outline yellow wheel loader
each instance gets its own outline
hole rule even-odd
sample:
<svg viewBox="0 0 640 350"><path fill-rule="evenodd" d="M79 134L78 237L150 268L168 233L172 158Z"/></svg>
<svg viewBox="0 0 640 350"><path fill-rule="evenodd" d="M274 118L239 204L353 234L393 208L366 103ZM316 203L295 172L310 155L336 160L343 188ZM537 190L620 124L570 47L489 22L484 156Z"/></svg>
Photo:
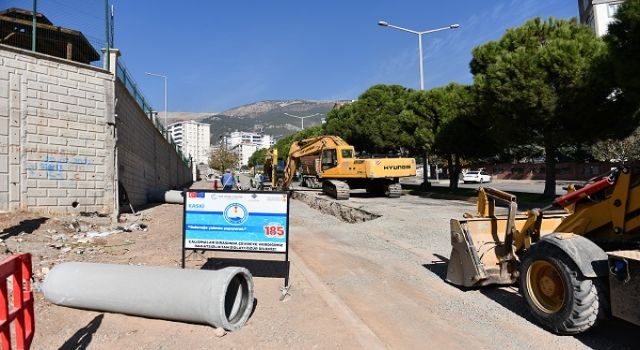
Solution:
<svg viewBox="0 0 640 350"><path fill-rule="evenodd" d="M402 194L399 178L403 177L416 176L416 163L414 158L391 157L387 158L356 158L355 148L339 137L330 135L324 135L292 143L285 162L280 171L276 171L279 167L271 165L278 163L276 150L272 151L271 161L265 163L265 168L273 169L273 180L274 187L288 189L292 182L295 174L299 167L302 184L308 187L321 187L324 193L336 199L349 199L350 190L355 188L364 189L371 193L392 197L398 197Z"/></svg>
<svg viewBox="0 0 640 350"><path fill-rule="evenodd" d="M473 288L491 285L508 285L518 282L520 291L535 319L544 327L558 334L574 334L586 331L610 314L640 326L640 173L633 174L627 167L618 167L607 176L593 180L583 187L569 186L568 193L555 199L551 206L518 213L516 196L491 188L480 188L476 214L465 214L463 219L451 219L451 238L452 250L447 272L446 280L454 285ZM506 215L496 215L496 202L508 206Z"/></svg>

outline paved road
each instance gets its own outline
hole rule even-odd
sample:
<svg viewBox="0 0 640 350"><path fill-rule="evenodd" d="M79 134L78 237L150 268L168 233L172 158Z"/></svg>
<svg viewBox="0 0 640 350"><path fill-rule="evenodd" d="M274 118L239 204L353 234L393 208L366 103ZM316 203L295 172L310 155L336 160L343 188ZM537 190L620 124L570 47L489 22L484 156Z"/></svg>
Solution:
<svg viewBox="0 0 640 350"><path fill-rule="evenodd" d="M612 321L588 333L573 337L554 335L539 327L531 316L515 286L460 289L444 281L450 250L449 219L462 217L464 212L473 212L474 206L467 202L426 198L406 194L399 198L375 198L362 193L352 193L352 197L340 204L381 215L378 219L356 224L346 224L324 214L318 213L296 201L291 206L291 245L295 253L294 264L302 264L328 288L330 295L340 301L338 310L348 312L352 317L336 317L350 330L358 329L359 341L362 348L375 348L373 344L380 343L389 348L492 349L498 347L506 349L625 349L634 347L634 327L620 321ZM309 196L327 197L307 191Z"/></svg>
<svg viewBox="0 0 640 350"><path fill-rule="evenodd" d="M544 191L544 181L538 180L494 180L490 183L483 186L493 187L508 192L514 192L537 193L542 194ZM442 187L449 187L449 180L442 180L438 181L432 180L431 182L433 186ZM423 180L418 177L413 177L411 178L403 179L402 182L412 184L420 184ZM567 182L562 182L556 185L556 194L559 195L564 193L566 191L562 188L567 185ZM464 188L471 188L476 189L481 185L477 184L469 184L459 183L459 187Z"/></svg>

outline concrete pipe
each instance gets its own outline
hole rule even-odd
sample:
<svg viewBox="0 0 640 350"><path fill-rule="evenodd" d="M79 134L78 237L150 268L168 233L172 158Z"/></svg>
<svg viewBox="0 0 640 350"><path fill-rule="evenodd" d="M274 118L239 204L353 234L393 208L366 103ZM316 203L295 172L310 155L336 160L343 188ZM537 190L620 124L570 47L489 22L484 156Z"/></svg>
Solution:
<svg viewBox="0 0 640 350"><path fill-rule="evenodd" d="M254 286L251 274L247 269L239 267L230 267L215 271L91 263L67 262L55 266L48 274L44 282L43 291L46 299L52 303L62 306L119 313L154 318L205 324L231 331L239 330L247 321L252 311L254 300Z"/></svg>
<svg viewBox="0 0 640 350"><path fill-rule="evenodd" d="M163 203L180 204L184 204L184 192L177 190L149 190L147 194L147 198L149 202L154 203Z"/></svg>

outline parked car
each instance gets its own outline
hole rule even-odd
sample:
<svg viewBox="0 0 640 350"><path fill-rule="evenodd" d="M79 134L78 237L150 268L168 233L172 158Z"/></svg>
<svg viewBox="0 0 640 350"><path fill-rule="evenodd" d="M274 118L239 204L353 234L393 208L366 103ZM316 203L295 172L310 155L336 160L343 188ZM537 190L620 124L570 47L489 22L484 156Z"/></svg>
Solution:
<svg viewBox="0 0 640 350"><path fill-rule="evenodd" d="M487 174L485 171L478 170L474 171L470 171L463 175L463 182L466 183L486 183L491 182L492 178L491 175Z"/></svg>

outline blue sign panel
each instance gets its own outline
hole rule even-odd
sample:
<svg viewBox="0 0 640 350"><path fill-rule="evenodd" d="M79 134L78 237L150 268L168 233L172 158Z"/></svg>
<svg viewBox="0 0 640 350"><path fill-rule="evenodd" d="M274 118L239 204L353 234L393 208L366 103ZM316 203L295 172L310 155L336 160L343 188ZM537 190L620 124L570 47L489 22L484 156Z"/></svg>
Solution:
<svg viewBox="0 0 640 350"><path fill-rule="evenodd" d="M200 192L192 190L187 192L185 198L184 223L184 249L223 250L279 253L286 253L287 249L288 217L288 195L284 193L262 192L253 193L241 192Z"/></svg>

